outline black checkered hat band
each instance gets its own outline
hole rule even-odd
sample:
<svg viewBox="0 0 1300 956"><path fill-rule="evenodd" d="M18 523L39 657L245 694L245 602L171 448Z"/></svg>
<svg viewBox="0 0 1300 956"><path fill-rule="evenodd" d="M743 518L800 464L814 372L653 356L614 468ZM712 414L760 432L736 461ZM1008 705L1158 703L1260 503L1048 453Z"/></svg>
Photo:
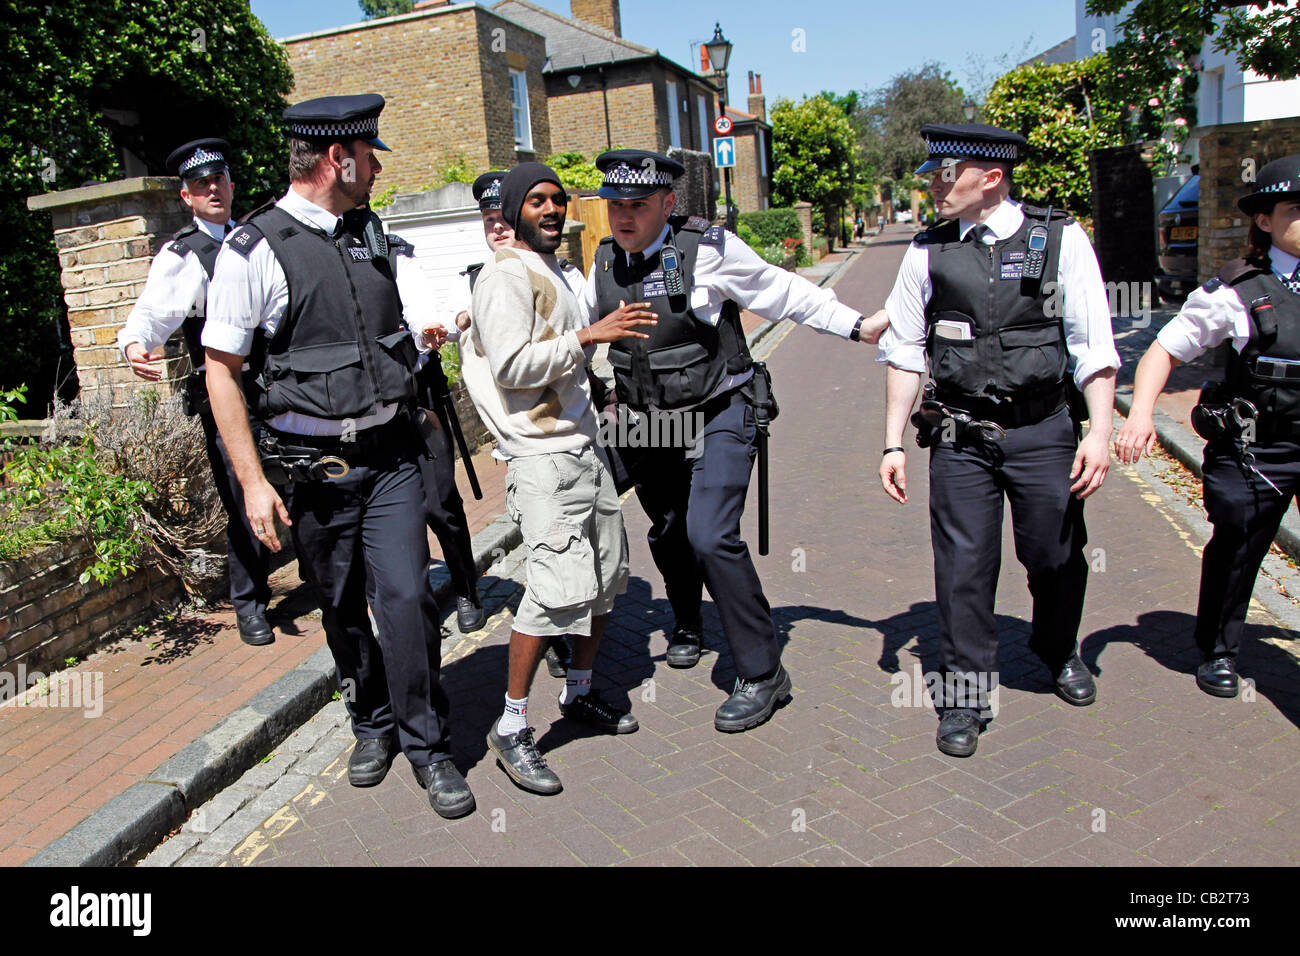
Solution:
<svg viewBox="0 0 1300 956"><path fill-rule="evenodd" d="M635 168L625 163L619 163L606 171L603 183L607 185L671 186L673 182L673 177L670 173L653 168Z"/></svg>
<svg viewBox="0 0 1300 956"><path fill-rule="evenodd" d="M306 137L325 137L348 136L359 138L376 138L378 134L378 117L347 122L310 124L290 124L291 133Z"/></svg>
<svg viewBox="0 0 1300 956"><path fill-rule="evenodd" d="M1285 192L1300 191L1300 189L1293 188L1293 180L1286 180L1258 189L1258 194L1278 192Z"/></svg>
<svg viewBox="0 0 1300 956"><path fill-rule="evenodd" d="M961 156L980 157L998 160L1014 160L1018 158L1018 149L1015 143L995 143L968 141L949 141L927 140L927 146L931 156Z"/></svg>
<svg viewBox="0 0 1300 956"><path fill-rule="evenodd" d="M182 176L190 170L206 164L217 162L224 164L225 160L223 155L217 152L210 152L200 148L189 158L180 164L179 173Z"/></svg>
<svg viewBox="0 0 1300 956"><path fill-rule="evenodd" d="M501 180L493 180L484 190L481 196L481 201L492 199L499 200L501 193Z"/></svg>

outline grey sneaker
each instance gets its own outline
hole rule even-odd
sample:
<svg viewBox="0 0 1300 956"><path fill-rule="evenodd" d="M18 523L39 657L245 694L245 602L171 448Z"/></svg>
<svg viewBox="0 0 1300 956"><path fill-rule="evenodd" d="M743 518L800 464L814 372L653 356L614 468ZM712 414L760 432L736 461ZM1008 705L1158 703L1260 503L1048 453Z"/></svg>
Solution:
<svg viewBox="0 0 1300 956"><path fill-rule="evenodd" d="M487 737L487 744L496 755L501 766L518 786L535 793L549 795L561 792L562 786L560 780L548 766L544 758L537 749L533 737L533 728L529 727L508 736L498 735L495 722Z"/></svg>

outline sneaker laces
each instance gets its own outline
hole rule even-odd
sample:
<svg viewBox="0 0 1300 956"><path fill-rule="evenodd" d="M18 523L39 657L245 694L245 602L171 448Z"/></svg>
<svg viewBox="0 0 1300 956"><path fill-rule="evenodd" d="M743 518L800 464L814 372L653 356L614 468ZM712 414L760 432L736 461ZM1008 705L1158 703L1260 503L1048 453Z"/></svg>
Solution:
<svg viewBox="0 0 1300 956"><path fill-rule="evenodd" d="M549 769L544 758L537 749L533 738L534 728L528 727L517 733L515 747L523 762L530 770L545 770Z"/></svg>
<svg viewBox="0 0 1300 956"><path fill-rule="evenodd" d="M576 699L575 703L585 701L584 706L594 712L601 718L607 720L617 720L621 715L614 711L611 705L600 697L594 689Z"/></svg>

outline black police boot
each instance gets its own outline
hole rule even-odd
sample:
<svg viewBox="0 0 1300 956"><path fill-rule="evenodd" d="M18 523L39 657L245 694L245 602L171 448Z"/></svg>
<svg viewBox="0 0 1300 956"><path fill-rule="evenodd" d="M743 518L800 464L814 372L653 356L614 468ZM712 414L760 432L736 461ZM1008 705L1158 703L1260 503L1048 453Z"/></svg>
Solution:
<svg viewBox="0 0 1300 956"><path fill-rule="evenodd" d="M468 634L483 627L486 619L485 611L481 605L481 601L476 593L474 598L456 597L457 613L457 624L462 634Z"/></svg>
<svg viewBox="0 0 1300 956"><path fill-rule="evenodd" d="M467 781L449 757L426 766L414 766L413 771L418 785L427 791L430 805L442 818L453 819L464 816L474 811L476 803Z"/></svg>
<svg viewBox="0 0 1300 956"><path fill-rule="evenodd" d="M978 737L982 729L980 718L973 711L961 709L953 709L943 713L936 736L937 748L945 754L958 757L968 757L976 752Z"/></svg>
<svg viewBox="0 0 1300 956"><path fill-rule="evenodd" d="M1093 676L1076 651L1054 677L1054 691L1058 697L1075 706L1088 706L1096 701L1097 691Z"/></svg>
<svg viewBox="0 0 1300 956"><path fill-rule="evenodd" d="M1239 691L1239 679L1235 669L1235 661L1233 657L1224 655L1210 659L1199 666L1196 672L1197 686L1206 693L1217 697L1235 698Z"/></svg>
<svg viewBox="0 0 1300 956"><path fill-rule="evenodd" d="M566 677L567 671L571 664L571 651L567 639L562 636L549 637L544 656L548 672L553 678L562 679Z"/></svg>
<svg viewBox="0 0 1300 956"><path fill-rule="evenodd" d="M264 614L258 613L249 615L237 614L237 626L242 641L247 644L255 646L260 646L274 643L274 636L273 631Z"/></svg>
<svg viewBox="0 0 1300 956"><path fill-rule="evenodd" d="M701 654L702 636L700 629L696 627L677 625L670 638L666 654L666 662L669 667L680 669L693 667L699 662Z"/></svg>
<svg viewBox="0 0 1300 956"><path fill-rule="evenodd" d="M378 785L385 777L391 764L395 740L390 736L359 739L348 761L348 776L350 784L355 787L368 787Z"/></svg>
<svg viewBox="0 0 1300 956"><path fill-rule="evenodd" d="M733 693L715 713L715 728L721 732L730 733L741 732L755 727L768 719L779 704L787 700L791 693L792 685L790 677L782 665L778 665L777 671L767 680L755 681L737 677Z"/></svg>

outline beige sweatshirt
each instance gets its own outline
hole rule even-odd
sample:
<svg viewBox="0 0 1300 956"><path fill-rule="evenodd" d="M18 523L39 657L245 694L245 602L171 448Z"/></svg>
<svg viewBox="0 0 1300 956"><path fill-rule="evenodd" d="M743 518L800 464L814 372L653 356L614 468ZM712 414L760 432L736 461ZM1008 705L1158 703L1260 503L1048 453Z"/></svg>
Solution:
<svg viewBox="0 0 1300 956"><path fill-rule="evenodd" d="M462 342L462 369L467 387L480 416L498 441L498 454L506 459L548 453L579 450L596 441L597 424L585 370L585 354L576 332L587 324L576 298L566 284L555 257L517 248L501 249L484 266L476 281L471 308L472 324Z"/></svg>

